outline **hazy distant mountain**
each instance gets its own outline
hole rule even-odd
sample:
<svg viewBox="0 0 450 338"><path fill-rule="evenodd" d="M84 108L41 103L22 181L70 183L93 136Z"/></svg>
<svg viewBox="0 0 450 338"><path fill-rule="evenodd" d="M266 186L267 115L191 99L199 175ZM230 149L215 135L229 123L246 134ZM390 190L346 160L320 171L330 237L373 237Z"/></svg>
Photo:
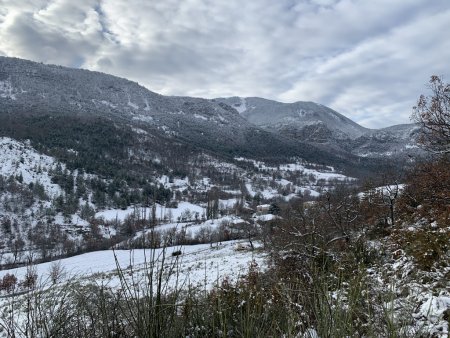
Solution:
<svg viewBox="0 0 450 338"><path fill-rule="evenodd" d="M364 157L375 157L414 153L418 152L415 140L415 134L418 128L413 124L399 125L377 130L365 128L328 107L312 102L303 102L285 103L254 97L244 98L236 97L219 98L215 101L225 103L236 109L240 114L250 122L267 130L275 130L280 134L304 142L321 146L325 146L336 151L345 152Z"/></svg>
<svg viewBox="0 0 450 338"><path fill-rule="evenodd" d="M424 153L417 145L416 141L419 128L416 124L400 124L381 129L375 130L369 130L368 132L351 142L349 147L352 152L353 153L359 156L387 156L416 155Z"/></svg>
<svg viewBox="0 0 450 338"><path fill-rule="evenodd" d="M367 132L367 129L359 125L346 117L327 107L313 102L306 102L284 103L279 102L256 97L243 98L235 97L230 98L220 98L216 101L227 103L236 109L250 122L261 127L281 129L287 128L324 127L329 129L337 138L356 138Z"/></svg>

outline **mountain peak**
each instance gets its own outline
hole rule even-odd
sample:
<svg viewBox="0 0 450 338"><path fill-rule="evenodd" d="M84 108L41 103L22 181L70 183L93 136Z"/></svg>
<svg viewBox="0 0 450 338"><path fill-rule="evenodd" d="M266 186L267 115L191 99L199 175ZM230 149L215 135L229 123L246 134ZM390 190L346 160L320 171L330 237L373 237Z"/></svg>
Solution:
<svg viewBox="0 0 450 338"><path fill-rule="evenodd" d="M293 127L302 128L307 126L320 124L332 131L337 131L341 138L343 136L353 139L359 137L369 130L363 127L339 113L323 105L314 102L306 101L299 101L292 103L284 103L257 97L249 97L245 98L237 97L231 97L229 98L219 98L215 100L228 104L234 108L251 123L264 128L274 128L283 129L283 127Z"/></svg>

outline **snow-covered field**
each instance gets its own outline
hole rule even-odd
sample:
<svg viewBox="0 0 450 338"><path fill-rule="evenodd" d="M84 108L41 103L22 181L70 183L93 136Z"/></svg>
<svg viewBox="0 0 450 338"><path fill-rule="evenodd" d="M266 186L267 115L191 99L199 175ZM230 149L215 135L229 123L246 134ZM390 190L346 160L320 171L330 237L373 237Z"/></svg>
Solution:
<svg viewBox="0 0 450 338"><path fill-rule="evenodd" d="M315 165L300 162L281 164L277 166L271 166L263 162L240 157L234 159L239 162L245 162L250 163L260 172L247 177L245 184L246 189L251 198L258 195L267 200L272 199L280 199L287 201L300 196L298 195L317 197L324 191L329 190L335 181L345 181L352 182L356 179L336 172L334 168L329 166L320 166L319 169L310 169Z"/></svg>
<svg viewBox="0 0 450 338"><path fill-rule="evenodd" d="M145 238L146 235L152 232L157 232L161 234L167 231L173 231L172 237L177 233L185 232L185 238L195 239L202 232L207 233L211 236L212 232L219 230L223 224L229 232L234 231L238 232L240 230L234 227L249 223L237 216L229 215L209 220L198 223L194 222L178 223L169 223L158 225L154 228L151 228L139 231L129 240L119 243L125 245L131 242L136 242ZM218 239L216 238L210 240L217 241ZM262 215L269 217L274 215ZM265 220L262 218L256 218L259 220Z"/></svg>
<svg viewBox="0 0 450 338"><path fill-rule="evenodd" d="M28 295L39 295L39 299L60 298L74 286L83 293L83 286L102 286L114 292L121 292L125 289L130 292L129 296L143 295L151 290L160 292L156 286L161 284L161 293L165 295L176 291L182 298L185 293L205 292L222 283L225 279L229 283L234 283L247 274L251 266L257 265L260 270L264 270L266 266L264 254L257 250L253 251L245 250L246 244L241 241L232 241L212 246L208 244L179 247L169 247L165 249L129 250L110 250L93 252L53 262L40 264L30 267L24 267L10 270L0 271L0 280L7 274L14 274L20 284L30 270L37 275L36 291L17 287L12 295L4 292L0 293L0 314L11 316L2 318L2 323L9 323L10 318L14 320L14 326L19 329L27 326L29 321L26 311L21 309L17 304L26 304ZM8 333L2 328L0 332L0 337L7 337ZM55 285L54 281L52 271L59 271ZM152 279L154 288L150 288L149 277L153 275ZM162 276L160 284L158 276ZM179 255L172 254L181 251Z"/></svg>
<svg viewBox="0 0 450 338"><path fill-rule="evenodd" d="M164 249L114 250L97 251L59 260L60 261L38 264L31 267L37 274L39 282L45 286L50 284L50 272L57 263L64 271L60 283L79 281L102 281L112 287L120 287L120 282L117 272L118 267L124 271L126 276L130 276L132 270L134 280L138 277L144 279L147 271L146 267L154 262L155 270L163 268L174 273L167 277L168 289L174 289L179 287L204 288L210 289L225 278L235 281L246 273L251 262L255 261L263 270L265 266L265 255L259 251L241 250L248 245L243 241L232 241L218 244L206 244L187 246L168 247ZM20 282L24 279L29 268L24 267L0 271L0 279L7 274L14 274ZM181 251L181 255L173 256L172 252Z"/></svg>
<svg viewBox="0 0 450 338"><path fill-rule="evenodd" d="M166 219L170 222L177 221L181 221L184 216L189 216L189 220L194 219L197 213L199 220L205 212L205 208L198 205L187 202L179 202L177 208L169 208L156 203L155 215L157 219L161 220ZM120 209L113 209L101 211L95 214L95 218L102 218L106 221L113 221L117 220L123 222L128 217L133 216L137 219L148 219L152 214L152 208L130 207L124 210Z"/></svg>

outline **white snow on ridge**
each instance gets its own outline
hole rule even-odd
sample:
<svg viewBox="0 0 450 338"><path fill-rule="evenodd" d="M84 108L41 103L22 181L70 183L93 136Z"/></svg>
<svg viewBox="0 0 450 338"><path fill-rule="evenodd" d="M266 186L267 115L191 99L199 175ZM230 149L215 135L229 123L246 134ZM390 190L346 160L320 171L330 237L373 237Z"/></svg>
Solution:
<svg viewBox="0 0 450 338"><path fill-rule="evenodd" d="M149 123L153 122L153 118L151 116L141 115L139 114L132 117L133 120L136 120Z"/></svg>
<svg viewBox="0 0 450 338"><path fill-rule="evenodd" d="M379 194L382 196L387 197L402 193L406 186L405 184L395 184L393 185L388 185L376 187L367 191L358 193L357 195L360 199L365 197L371 194Z"/></svg>
<svg viewBox="0 0 450 338"><path fill-rule="evenodd" d="M270 214L265 214L263 215L258 215L255 217L258 221L267 222L273 220L281 219L282 218L276 215Z"/></svg>
<svg viewBox="0 0 450 338"><path fill-rule="evenodd" d="M17 141L7 137L0 137L0 175L5 177L21 175L23 179L24 184L36 183L38 182L44 186L46 192L53 197L61 194L61 188L56 184L52 184L48 171L54 168L58 163L54 158L39 153L29 145Z"/></svg>
<svg viewBox="0 0 450 338"><path fill-rule="evenodd" d="M132 127L132 129L135 133L143 135L149 134L144 130L139 128Z"/></svg>
<svg viewBox="0 0 450 338"><path fill-rule="evenodd" d="M312 174L318 180L322 179L326 180L326 181L335 179L338 180L342 180L349 179L353 180L355 178L348 177L344 175L335 173L325 172L321 172L311 169L304 169L304 173L307 174Z"/></svg>
<svg viewBox="0 0 450 338"><path fill-rule="evenodd" d="M208 118L202 115L196 114L194 114L194 117L198 119L201 119L207 121L208 119Z"/></svg>
<svg viewBox="0 0 450 338"><path fill-rule="evenodd" d="M99 102L101 103L108 106L112 108L116 108L118 106L110 102L103 100Z"/></svg>
<svg viewBox="0 0 450 338"><path fill-rule="evenodd" d="M282 164L277 167L273 167L269 166L262 162L249 159L246 159L242 157L236 157L235 160L245 162L249 162L253 163L254 167L263 170L271 171L292 172L301 172L305 175L313 175L316 180L323 179L328 181L333 179L342 180L348 179L353 180L354 178L349 177L342 174L336 173L333 167L327 167L328 170L322 170L310 169L306 168L303 164L299 163L294 163Z"/></svg>
<svg viewBox="0 0 450 338"><path fill-rule="evenodd" d="M222 115L218 114L218 116L217 116L220 121L224 123L226 123L229 121L225 119Z"/></svg>
<svg viewBox="0 0 450 338"><path fill-rule="evenodd" d="M407 144L406 146L405 144L405 149L419 149L419 146L415 144Z"/></svg>
<svg viewBox="0 0 450 338"><path fill-rule="evenodd" d="M207 220L200 223L189 222L185 223L172 223L157 225L154 229L151 228L139 231L134 235L133 240L134 241L144 238L145 236L153 231L161 233L168 231L172 231L175 233L180 233L185 230L187 235L193 238L197 236L201 232L205 230L210 231L214 231L219 230L222 225L234 227L248 223L241 218L233 215L228 215L230 216L225 216L214 219ZM235 232L236 231L240 230L235 228ZM127 243L126 239L123 243Z"/></svg>
<svg viewBox="0 0 450 338"><path fill-rule="evenodd" d="M144 99L145 106L144 110L146 111L150 111L151 109L147 99Z"/></svg>
<svg viewBox="0 0 450 338"><path fill-rule="evenodd" d="M285 171L292 171L290 172L300 171L304 173L306 175L313 175L317 180L322 179L328 180L333 179L341 180L350 179L354 179L341 174L339 174L335 172L333 167L329 167L331 171L325 171L323 170L321 171L313 169L309 169L302 165L298 163L294 163L290 164L280 165L280 170Z"/></svg>
<svg viewBox="0 0 450 338"><path fill-rule="evenodd" d="M299 194L316 197L320 195L320 191L327 190L329 185L335 180L342 181L352 181L356 179L337 173L333 167L327 166L317 166L316 170L313 163L309 164L312 168L308 168L309 165L299 162L293 163L281 164L277 166L270 166L263 162L241 157L237 157L233 159L240 162L245 162L252 163L254 167L259 170L259 174L255 177L246 181L245 187L249 195L253 197L257 194L266 199L282 198L286 201L298 197ZM298 175L302 182L295 182L288 180L282 177L290 177L292 172ZM266 182L265 186L261 187L261 181ZM259 184L254 184L254 180L259 181ZM275 173L278 178L274 178Z"/></svg>
<svg viewBox="0 0 450 338"><path fill-rule="evenodd" d="M126 104L129 106L133 108L134 109L139 109L139 106L136 104L130 101Z"/></svg>
<svg viewBox="0 0 450 338"><path fill-rule="evenodd" d="M242 114L245 111L247 110L246 102L245 98L242 98L241 96L240 101L241 101L240 105L236 106L237 105L232 106L240 113L238 114Z"/></svg>

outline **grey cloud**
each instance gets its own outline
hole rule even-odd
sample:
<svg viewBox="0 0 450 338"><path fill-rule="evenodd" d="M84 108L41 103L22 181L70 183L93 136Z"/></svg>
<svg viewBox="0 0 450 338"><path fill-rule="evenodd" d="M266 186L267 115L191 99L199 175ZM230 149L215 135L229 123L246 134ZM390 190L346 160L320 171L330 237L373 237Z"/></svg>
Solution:
<svg viewBox="0 0 450 338"><path fill-rule="evenodd" d="M66 65L85 67L110 73L137 81L152 90L171 95L191 95L209 97L233 95L248 96L261 96L284 101L313 100L331 107L368 127L379 127L394 123L408 123L411 108L419 94L425 90L424 84L432 73L447 76L450 45L445 32L450 31L450 5L447 0L408 0L397 2L386 0L369 1L341 0L222 1L204 0L177 1L111 0L107 1L85 0L75 2L67 0L40 1L26 1L22 7L8 3L0 13L0 45L4 54Z"/></svg>
<svg viewBox="0 0 450 338"><path fill-rule="evenodd" d="M450 11L435 14L431 17L421 18L400 27L395 28L387 34L380 36L357 45L354 49L330 58L318 65L306 76L289 91L283 94L284 99L309 96L318 101L328 105L367 126L377 127L386 125L387 121L395 121L399 123L408 123L411 109L420 93L425 90L423 84L431 74L441 71L446 71L446 63L450 56L450 50L447 42L443 41L441 33L444 26L450 29L450 25L446 19L450 16Z"/></svg>
<svg viewBox="0 0 450 338"><path fill-rule="evenodd" d="M84 10L76 10L68 1L62 0L45 4L36 2L22 8L14 7L10 8L5 20L1 24L0 41L5 50L5 54L49 63L53 63L71 66L81 66L85 61L95 50L102 39L93 10L87 5Z"/></svg>

